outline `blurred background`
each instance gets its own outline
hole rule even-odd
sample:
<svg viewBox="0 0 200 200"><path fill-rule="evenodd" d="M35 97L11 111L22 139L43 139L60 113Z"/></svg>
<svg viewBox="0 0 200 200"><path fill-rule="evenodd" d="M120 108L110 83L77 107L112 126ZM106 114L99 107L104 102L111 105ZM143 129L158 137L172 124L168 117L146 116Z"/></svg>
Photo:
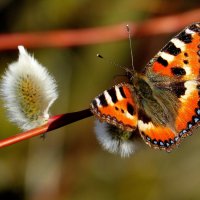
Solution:
<svg viewBox="0 0 200 200"><path fill-rule="evenodd" d="M167 153L149 148L142 140L138 141L138 147L136 153L129 158L123 159L102 150L95 137L94 130L94 116L48 133L45 141L38 137L4 148L0 149L0 200L80 200L84 199L91 200L117 200L142 199L146 200L169 199L193 200L200 199L200 134L195 134L182 142L179 148ZM188 1L180 0L169 1L165 0L155 0L151 1L143 0L105 1L75 0L0 0L0 33L12 33L19 32L23 33L49 31L63 29L75 29L93 27L110 26L122 23L133 22L141 23L148 19L176 14L200 8L200 0L192 0ZM58 82L59 97L51 109L52 115L57 114L76 111L87 108L91 100L102 91L119 82L114 76L125 73L122 69L97 58L95 54L100 53L122 66L131 66L129 43L128 39L120 41L81 46L61 48L36 48L28 49L50 72ZM133 39L134 64L138 70L142 70L145 65L175 33ZM0 110L0 139L22 132L15 125L9 122L5 114L5 109L1 105ZM18 53L17 49L0 51L0 71L2 75L8 64L17 59ZM165 25L170 27L170 23ZM126 29L122 25L121 29Z"/></svg>

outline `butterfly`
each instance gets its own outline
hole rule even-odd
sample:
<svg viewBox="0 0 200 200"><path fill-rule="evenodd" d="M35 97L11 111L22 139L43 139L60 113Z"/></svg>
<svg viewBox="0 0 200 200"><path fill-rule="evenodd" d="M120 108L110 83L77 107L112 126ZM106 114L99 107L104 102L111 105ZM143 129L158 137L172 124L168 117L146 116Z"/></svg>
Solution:
<svg viewBox="0 0 200 200"><path fill-rule="evenodd" d="M124 132L133 133L138 130L144 141L151 147L169 152L180 144L181 140L187 136L192 134L193 130L200 125L200 39L200 21L190 25L169 41L149 62L144 69L142 73L137 73L134 69L130 72L131 74L129 82L120 83L105 91L96 97L90 104L90 110L99 120L117 128Z"/></svg>

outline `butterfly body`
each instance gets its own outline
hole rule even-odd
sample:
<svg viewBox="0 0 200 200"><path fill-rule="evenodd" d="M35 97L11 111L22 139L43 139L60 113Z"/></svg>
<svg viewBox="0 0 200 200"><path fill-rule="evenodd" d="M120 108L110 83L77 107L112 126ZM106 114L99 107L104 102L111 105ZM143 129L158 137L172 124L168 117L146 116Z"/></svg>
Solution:
<svg viewBox="0 0 200 200"><path fill-rule="evenodd" d="M167 151L171 151L176 146L180 143L181 139L193 133L194 128L199 127L200 121L200 84L199 80L200 74L200 23L196 23L187 27L170 41L147 65L143 73L137 73L133 71L129 83L123 83L116 85L110 89L105 91L94 99L91 104L91 110L99 119L117 127L123 131L134 132L137 128L139 131L141 136L148 145L155 148L163 149Z"/></svg>

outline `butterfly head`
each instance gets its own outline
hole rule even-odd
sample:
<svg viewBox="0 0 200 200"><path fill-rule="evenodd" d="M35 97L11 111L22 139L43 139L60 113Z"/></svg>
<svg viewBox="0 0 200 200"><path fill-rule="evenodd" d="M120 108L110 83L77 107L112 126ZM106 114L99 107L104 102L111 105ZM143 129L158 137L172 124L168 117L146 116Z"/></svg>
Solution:
<svg viewBox="0 0 200 200"><path fill-rule="evenodd" d="M137 78L137 74L135 70L133 69L128 68L124 68L126 73L126 77L128 78L130 84L131 82L134 86L135 81Z"/></svg>

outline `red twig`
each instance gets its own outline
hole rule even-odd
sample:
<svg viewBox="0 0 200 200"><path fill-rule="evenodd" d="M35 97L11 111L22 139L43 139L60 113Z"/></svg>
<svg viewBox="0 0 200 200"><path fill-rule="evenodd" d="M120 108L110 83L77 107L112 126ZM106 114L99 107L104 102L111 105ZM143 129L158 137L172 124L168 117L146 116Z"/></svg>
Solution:
<svg viewBox="0 0 200 200"><path fill-rule="evenodd" d="M37 47L64 47L85 45L92 44L102 43L120 40L127 38L127 33L123 27L125 27L127 23L104 27L91 28L71 30L62 30L45 32L25 33L3 34L0 35L0 50L12 49L16 49L17 45L23 45L28 48ZM156 35L161 34L171 33L179 30L185 26L200 19L200 9L194 10L179 14L147 20L140 23L128 23L131 28L134 37L140 37Z"/></svg>
<svg viewBox="0 0 200 200"><path fill-rule="evenodd" d="M92 116L92 114L89 109L85 109L87 110L84 110L77 112L70 113L58 115L51 117L46 124L40 127L21 133L15 135L7 138L5 139L0 140L0 148L11 145L18 142L31 138L35 136L43 134L52 130L54 130L61 127L79 120Z"/></svg>

